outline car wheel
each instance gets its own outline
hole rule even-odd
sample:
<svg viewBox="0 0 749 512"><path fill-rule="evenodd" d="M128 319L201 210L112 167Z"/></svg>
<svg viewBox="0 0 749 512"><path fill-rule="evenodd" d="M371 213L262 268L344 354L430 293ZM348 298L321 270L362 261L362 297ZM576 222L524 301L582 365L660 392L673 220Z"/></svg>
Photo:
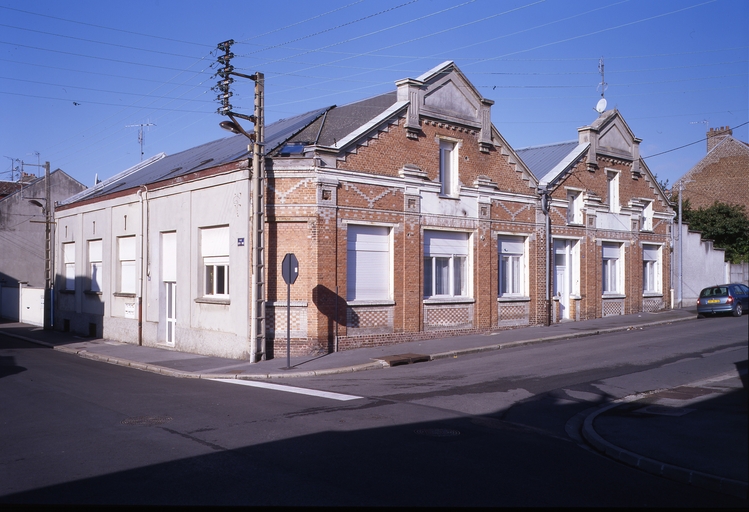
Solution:
<svg viewBox="0 0 749 512"><path fill-rule="evenodd" d="M743 312L741 303L738 303L735 308L733 312L733 316L735 317L739 317L743 315L742 314Z"/></svg>

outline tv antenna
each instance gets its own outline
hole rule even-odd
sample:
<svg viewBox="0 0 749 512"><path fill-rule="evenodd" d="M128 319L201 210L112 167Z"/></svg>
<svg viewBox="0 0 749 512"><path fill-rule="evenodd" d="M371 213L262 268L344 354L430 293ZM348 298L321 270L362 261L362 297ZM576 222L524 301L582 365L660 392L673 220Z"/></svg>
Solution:
<svg viewBox="0 0 749 512"><path fill-rule="evenodd" d="M597 89L600 88L601 92L601 98L596 105L595 110L600 114L606 110L607 102L604 96L606 90L609 85L605 82L604 71L604 58L600 57L598 65L598 69L601 76L601 82L598 84Z"/></svg>
<svg viewBox="0 0 749 512"><path fill-rule="evenodd" d="M126 127L139 127L138 135L138 139L140 146L140 160L143 161L144 151L145 135L144 131L144 127L156 126L155 124L148 122L149 123L134 124L130 125L126 125Z"/></svg>
<svg viewBox="0 0 749 512"><path fill-rule="evenodd" d="M690 124L705 124L705 131L709 131L709 121L706 119L702 119L704 120L690 122Z"/></svg>

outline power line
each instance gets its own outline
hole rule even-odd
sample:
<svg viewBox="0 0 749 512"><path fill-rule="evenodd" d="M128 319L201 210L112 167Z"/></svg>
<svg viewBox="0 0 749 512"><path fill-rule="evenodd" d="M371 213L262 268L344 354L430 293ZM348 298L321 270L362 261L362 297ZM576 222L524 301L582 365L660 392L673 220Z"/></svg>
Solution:
<svg viewBox="0 0 749 512"><path fill-rule="evenodd" d="M696 144L706 141L708 137L706 137L699 140L668 150L645 157L642 157L642 159L652 158L653 157L658 156L678 150ZM749 124L749 121L733 127L730 129L736 129L748 124Z"/></svg>

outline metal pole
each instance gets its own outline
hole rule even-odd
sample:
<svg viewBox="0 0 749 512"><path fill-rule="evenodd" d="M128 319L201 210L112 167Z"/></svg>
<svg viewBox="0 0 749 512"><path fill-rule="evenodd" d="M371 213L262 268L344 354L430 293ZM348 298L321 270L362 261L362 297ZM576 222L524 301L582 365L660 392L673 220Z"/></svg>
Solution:
<svg viewBox="0 0 749 512"><path fill-rule="evenodd" d="M51 191L50 180L50 164L47 160L44 165L45 171L45 291L44 289L45 316L43 320L43 326L45 330L51 328L51 306L51 270L51 226L50 195Z"/></svg>
<svg viewBox="0 0 749 512"><path fill-rule="evenodd" d="M291 369L290 360L290 293L291 279L287 283L287 367L285 367L289 370ZM291 276L291 269L289 268L287 273ZM288 262L289 267L291 267L291 259Z"/></svg>
<svg viewBox="0 0 749 512"><path fill-rule="evenodd" d="M678 274L677 307L682 309L682 290L683 266L682 268L683 260L683 240L682 217L682 191L683 185L680 181L679 186L678 201L679 199L678 220L679 251L678 268Z"/></svg>

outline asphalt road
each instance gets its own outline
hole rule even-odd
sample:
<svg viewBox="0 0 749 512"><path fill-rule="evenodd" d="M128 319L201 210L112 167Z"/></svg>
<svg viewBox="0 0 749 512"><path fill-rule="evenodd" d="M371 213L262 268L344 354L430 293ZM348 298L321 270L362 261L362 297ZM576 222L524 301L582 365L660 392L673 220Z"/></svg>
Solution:
<svg viewBox="0 0 749 512"><path fill-rule="evenodd" d="M283 382L288 386L339 393L350 400L196 379L177 379L83 359L0 336L0 503L221 505L624 506L746 506L746 501L644 473L606 458L586 448L576 434L581 414L606 400L645 390L683 385L731 370L747 358L747 319L720 318L552 343L373 371Z"/></svg>

